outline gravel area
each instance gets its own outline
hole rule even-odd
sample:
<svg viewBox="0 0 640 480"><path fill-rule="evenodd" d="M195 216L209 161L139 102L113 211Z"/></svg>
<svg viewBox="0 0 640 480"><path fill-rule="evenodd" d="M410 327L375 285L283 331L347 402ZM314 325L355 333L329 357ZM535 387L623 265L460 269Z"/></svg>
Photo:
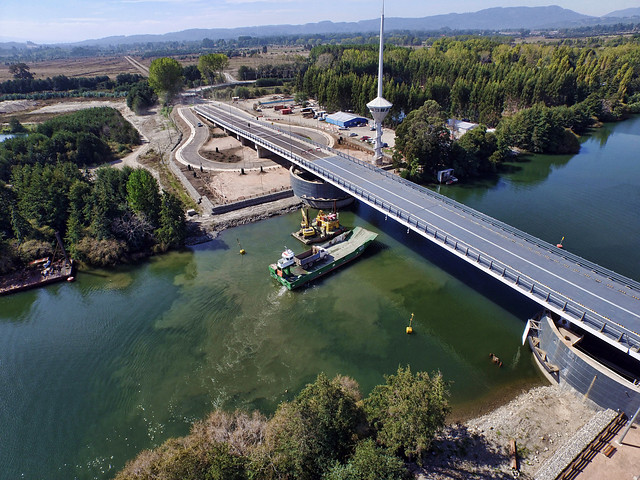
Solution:
<svg viewBox="0 0 640 480"><path fill-rule="evenodd" d="M583 451L609 424L619 414L611 409L597 412L572 438L558 449L555 454L545 462L535 475L535 480L555 480L560 473L565 469L567 465Z"/></svg>
<svg viewBox="0 0 640 480"><path fill-rule="evenodd" d="M577 431L594 417L596 411L590 402L586 403L571 391L555 386L535 387L523 393L507 404L498 408L487 414L463 423L448 426L435 442L432 454L422 468L416 470L417 479L425 480L474 479L505 479L514 477L533 478L543 462L554 455L558 448L572 438ZM509 445L510 439L516 439L520 471L514 472L510 468Z"/></svg>

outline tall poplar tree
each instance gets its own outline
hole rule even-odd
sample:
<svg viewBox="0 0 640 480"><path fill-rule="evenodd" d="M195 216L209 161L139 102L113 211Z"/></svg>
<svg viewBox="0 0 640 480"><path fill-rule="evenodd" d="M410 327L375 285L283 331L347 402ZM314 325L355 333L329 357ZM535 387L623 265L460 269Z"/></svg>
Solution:
<svg viewBox="0 0 640 480"><path fill-rule="evenodd" d="M164 57L153 60L149 68L149 75L148 80L150 85L159 97L164 99L164 105L168 105L179 91L183 84L183 69L179 62L174 59L166 57Z"/></svg>

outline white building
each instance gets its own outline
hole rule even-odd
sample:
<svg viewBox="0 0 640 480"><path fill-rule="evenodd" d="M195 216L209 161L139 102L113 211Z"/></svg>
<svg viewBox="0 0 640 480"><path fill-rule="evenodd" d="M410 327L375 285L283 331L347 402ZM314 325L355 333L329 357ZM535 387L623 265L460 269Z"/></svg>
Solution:
<svg viewBox="0 0 640 480"><path fill-rule="evenodd" d="M459 138L469 131L479 126L477 123L468 122L454 119L447 119L447 125L452 134L454 140Z"/></svg>

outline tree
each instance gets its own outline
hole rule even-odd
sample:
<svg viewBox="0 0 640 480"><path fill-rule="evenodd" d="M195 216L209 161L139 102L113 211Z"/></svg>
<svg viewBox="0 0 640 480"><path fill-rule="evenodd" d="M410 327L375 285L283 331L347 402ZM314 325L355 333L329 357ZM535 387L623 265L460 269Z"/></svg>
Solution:
<svg viewBox="0 0 640 480"><path fill-rule="evenodd" d="M149 68L149 72L148 81L150 85L159 97L164 97L164 104L168 105L175 96L182 86L183 82L183 72L182 67L179 62L174 59L166 57L154 59Z"/></svg>
<svg viewBox="0 0 640 480"><path fill-rule="evenodd" d="M161 199L161 204L159 222L160 228L156 229L155 236L160 250L165 251L171 248L178 248L183 246L186 238L186 221L182 204L176 196L168 192L164 192Z"/></svg>
<svg viewBox="0 0 640 480"><path fill-rule="evenodd" d="M213 40L208 38L204 38L201 44L202 48L213 48L215 47L215 43Z"/></svg>
<svg viewBox="0 0 640 480"><path fill-rule="evenodd" d="M93 236L100 240L104 240L113 238L111 227L112 222L117 218L124 215L127 209L127 190L126 186L129 177L133 171L130 167L126 167L121 170L105 167L101 167L95 173L95 178L93 190L91 197L92 202L91 219L90 229Z"/></svg>
<svg viewBox="0 0 640 480"><path fill-rule="evenodd" d="M203 78L205 78L209 84L213 84L218 76L229 64L229 60L226 55L218 53L213 53L200 56L198 62L198 68Z"/></svg>
<svg viewBox="0 0 640 480"><path fill-rule="evenodd" d="M183 68L183 72L185 79L189 85L201 85L202 76L200 71L196 65L188 65Z"/></svg>
<svg viewBox="0 0 640 480"><path fill-rule="evenodd" d="M393 452L398 452L409 458L416 456L420 460L431 444L436 433L444 427L446 415L449 411L446 385L440 373L430 376L425 372L419 372L415 375L411 374L410 367L404 368L400 367L395 375L386 376L386 384L375 387L365 402L364 408L370 423L376 431L378 443L387 447Z"/></svg>
<svg viewBox="0 0 640 480"><path fill-rule="evenodd" d="M25 79L29 80L34 78L34 75L30 72L30 68L27 64L23 63L16 63L9 65L9 71L15 79Z"/></svg>
<svg viewBox="0 0 640 480"><path fill-rule="evenodd" d="M264 443L256 450L253 464L255 469L260 472L259 477L274 478L318 479L333 466L336 461L341 462L348 458L358 438L358 432L364 424L363 412L356 403L360 393L355 394L344 379L338 377L331 382L324 374L320 374L314 383L310 384L290 403L282 403L267 426Z"/></svg>
<svg viewBox="0 0 640 480"><path fill-rule="evenodd" d="M406 168L411 178L421 181L432 178L436 171L449 166L452 143L449 131L445 123L445 118L438 104L432 100L428 100L420 108L409 113L396 132L396 152L393 158L397 166Z"/></svg>
<svg viewBox="0 0 640 480"><path fill-rule="evenodd" d="M25 127L23 126L17 118L13 117L12 117L9 122L9 129L10 133L21 133L26 131Z"/></svg>
<svg viewBox="0 0 640 480"><path fill-rule="evenodd" d="M143 215L149 222L153 226L157 226L160 212L160 198L157 181L148 170L141 168L137 168L131 174L126 182L127 202L131 208L136 214Z"/></svg>
<svg viewBox="0 0 640 480"><path fill-rule="evenodd" d="M323 480L407 480L412 477L407 470L402 460L380 447L376 445L372 439L365 439L357 444L354 454L345 465L341 464L335 464L331 469L323 478Z"/></svg>
<svg viewBox="0 0 640 480"><path fill-rule="evenodd" d="M456 174L462 176L475 176L482 172L486 172L494 169L495 164L489 162L489 160L497 149L495 134L487 133L485 125L481 125L465 133L454 145L452 159Z"/></svg>
<svg viewBox="0 0 640 480"><path fill-rule="evenodd" d="M250 89L244 86L236 86L234 90L233 95L238 97L244 99L250 98L251 94Z"/></svg>
<svg viewBox="0 0 640 480"><path fill-rule="evenodd" d="M157 101L157 97L147 81L146 80L137 83L130 89L127 95L127 106L133 110L138 115L151 106Z"/></svg>

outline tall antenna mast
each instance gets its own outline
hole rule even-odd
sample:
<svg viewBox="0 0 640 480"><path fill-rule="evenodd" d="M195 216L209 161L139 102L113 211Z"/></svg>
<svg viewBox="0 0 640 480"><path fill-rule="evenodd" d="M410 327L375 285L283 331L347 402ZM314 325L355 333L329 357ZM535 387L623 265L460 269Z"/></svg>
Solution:
<svg viewBox="0 0 640 480"><path fill-rule="evenodd" d="M378 84L378 89L377 96L381 98L383 97L383 61L384 39L384 0L383 0L382 5L380 28L379 54Z"/></svg>
<svg viewBox="0 0 640 480"><path fill-rule="evenodd" d="M383 98L383 62L384 40L384 0L383 0L382 7L380 29L379 61L378 74L378 88L377 97L366 105L370 111L375 122L376 130L376 135L374 161L375 165L381 165L383 161L382 144L382 124L384 119L393 105Z"/></svg>

